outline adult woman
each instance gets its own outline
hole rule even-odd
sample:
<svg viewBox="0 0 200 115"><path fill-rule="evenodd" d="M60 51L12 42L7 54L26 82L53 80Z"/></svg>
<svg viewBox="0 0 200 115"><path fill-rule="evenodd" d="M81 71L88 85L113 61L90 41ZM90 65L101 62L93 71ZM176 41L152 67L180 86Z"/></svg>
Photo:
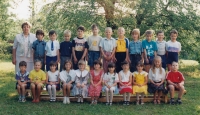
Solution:
<svg viewBox="0 0 200 115"><path fill-rule="evenodd" d="M15 72L19 71L19 62L22 61L26 61L27 63L27 70L29 73L32 69L33 70L34 65L33 63L33 59L32 44L36 39L36 38L35 34L30 33L30 30L31 26L29 22L24 22L21 27L22 27L22 31L24 32L21 33L16 35L14 42L12 53L12 62L15 66Z"/></svg>

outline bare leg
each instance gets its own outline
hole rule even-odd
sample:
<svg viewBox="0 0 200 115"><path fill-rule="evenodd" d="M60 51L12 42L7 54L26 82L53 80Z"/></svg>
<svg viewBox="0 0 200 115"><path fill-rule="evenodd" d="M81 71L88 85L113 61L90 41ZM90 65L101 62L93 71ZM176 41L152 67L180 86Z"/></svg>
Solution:
<svg viewBox="0 0 200 115"><path fill-rule="evenodd" d="M37 87L36 100L36 102L39 102L40 101L40 97L41 89L42 88L41 84L38 84Z"/></svg>
<svg viewBox="0 0 200 115"><path fill-rule="evenodd" d="M123 94L124 101L127 101L126 97L126 93Z"/></svg>
<svg viewBox="0 0 200 115"><path fill-rule="evenodd" d="M160 98L162 94L162 91L159 91L158 94L158 98L157 101L159 105L160 103Z"/></svg>
<svg viewBox="0 0 200 115"><path fill-rule="evenodd" d="M156 100L157 90L154 94L154 104L157 104L157 100L156 102L157 98Z"/></svg>
<svg viewBox="0 0 200 115"><path fill-rule="evenodd" d="M69 84L71 85L66 85L67 93L67 97L71 96L70 95L71 87L73 85Z"/></svg>
<svg viewBox="0 0 200 115"><path fill-rule="evenodd" d="M63 84L63 88L62 86L63 90L63 96L66 97L67 96L66 92L67 88L67 85Z"/></svg>
<svg viewBox="0 0 200 115"><path fill-rule="evenodd" d="M114 89L110 88L110 103L112 103L113 99L113 90Z"/></svg>
<svg viewBox="0 0 200 115"><path fill-rule="evenodd" d="M180 88L178 94L178 98L181 99L183 95L184 91L185 90L183 85L180 85Z"/></svg>
<svg viewBox="0 0 200 115"><path fill-rule="evenodd" d="M106 88L106 99L109 104L109 90L110 89Z"/></svg>
<svg viewBox="0 0 200 115"><path fill-rule="evenodd" d="M33 97L33 101L31 102L35 102L36 100L36 85L32 83L31 86L31 92Z"/></svg>
<svg viewBox="0 0 200 115"><path fill-rule="evenodd" d="M26 91L25 87L26 89L26 84L23 84L21 85L22 97L26 98L25 97Z"/></svg>
<svg viewBox="0 0 200 115"><path fill-rule="evenodd" d="M136 103L138 106L139 102L139 93L136 93Z"/></svg>
<svg viewBox="0 0 200 115"><path fill-rule="evenodd" d="M170 98L174 98L174 94L175 88L173 85L168 85L168 86L170 90Z"/></svg>
<svg viewBox="0 0 200 115"><path fill-rule="evenodd" d="M127 93L127 101L130 101L130 93Z"/></svg>

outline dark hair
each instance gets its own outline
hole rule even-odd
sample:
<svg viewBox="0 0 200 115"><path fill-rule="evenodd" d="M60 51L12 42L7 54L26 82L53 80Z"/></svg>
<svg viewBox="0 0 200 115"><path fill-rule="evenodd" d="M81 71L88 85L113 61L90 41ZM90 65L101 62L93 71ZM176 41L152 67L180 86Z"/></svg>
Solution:
<svg viewBox="0 0 200 115"><path fill-rule="evenodd" d="M92 63L95 65L99 64L102 68L102 64L101 61L97 60L96 60Z"/></svg>
<svg viewBox="0 0 200 115"><path fill-rule="evenodd" d="M50 67L53 66L57 66L57 63L55 61L51 61L50 63Z"/></svg>
<svg viewBox="0 0 200 115"><path fill-rule="evenodd" d="M146 30L145 35L150 35L148 34L152 35L153 33L153 31L151 30Z"/></svg>
<svg viewBox="0 0 200 115"><path fill-rule="evenodd" d="M164 33L164 31L160 30L156 32L156 36L157 35L161 33L165 34Z"/></svg>
<svg viewBox="0 0 200 115"><path fill-rule="evenodd" d="M76 29L79 30L85 31L85 30L84 26L80 26Z"/></svg>
<svg viewBox="0 0 200 115"><path fill-rule="evenodd" d="M112 62L108 64L108 68L116 68L116 66L114 62L113 64ZM116 69L114 71L114 76L116 73ZM108 76L109 71L108 69L107 74Z"/></svg>
<svg viewBox="0 0 200 115"><path fill-rule="evenodd" d="M66 60L64 63L63 70L66 70L65 65L68 63L72 64L71 65L71 69L73 69L73 64L71 60Z"/></svg>
<svg viewBox="0 0 200 115"><path fill-rule="evenodd" d="M170 31L170 35L173 34L177 34L178 36L178 31L174 29Z"/></svg>
<svg viewBox="0 0 200 115"><path fill-rule="evenodd" d="M178 65L178 62L176 61L174 61L170 64L177 63Z"/></svg>
<svg viewBox="0 0 200 115"><path fill-rule="evenodd" d="M44 37L44 33L43 30L37 30L36 32L36 36L39 35L43 35Z"/></svg>
<svg viewBox="0 0 200 115"><path fill-rule="evenodd" d="M23 66L27 67L27 63L25 61L22 61L19 63L19 67Z"/></svg>
<svg viewBox="0 0 200 115"><path fill-rule="evenodd" d="M144 63L140 61L137 63L137 67L138 66L144 67Z"/></svg>
<svg viewBox="0 0 200 115"><path fill-rule="evenodd" d="M97 24L93 24L91 27L92 31L94 28L98 28L98 25Z"/></svg>
<svg viewBox="0 0 200 115"><path fill-rule="evenodd" d="M57 34L55 30L50 30L49 32L49 36L53 35L54 34L58 35Z"/></svg>
<svg viewBox="0 0 200 115"><path fill-rule="evenodd" d="M41 60L36 59L35 61L34 59L34 66L35 64L35 63L39 62L41 64L42 66L42 64Z"/></svg>
<svg viewBox="0 0 200 115"><path fill-rule="evenodd" d="M122 61L124 62L121 62L121 66L128 64L128 65L130 64L126 61Z"/></svg>
<svg viewBox="0 0 200 115"><path fill-rule="evenodd" d="M22 28L26 25L28 25L31 29L31 24L30 23L26 21L27 22L22 23L21 28Z"/></svg>

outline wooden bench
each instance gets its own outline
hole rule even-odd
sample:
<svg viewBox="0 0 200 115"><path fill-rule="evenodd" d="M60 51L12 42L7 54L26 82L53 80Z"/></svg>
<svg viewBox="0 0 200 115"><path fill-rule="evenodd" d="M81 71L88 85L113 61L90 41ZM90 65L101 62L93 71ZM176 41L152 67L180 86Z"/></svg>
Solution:
<svg viewBox="0 0 200 115"><path fill-rule="evenodd" d="M49 95L47 91L45 90L47 89L43 89L41 93L40 99L43 100L44 100L48 101L49 99ZM123 102L123 96L121 95L114 95L113 100L113 102ZM58 91L57 91L56 95L57 93L56 100L59 101L63 101L62 89ZM146 102L153 102L154 98L153 99L153 95L149 95L149 94L145 96L143 101ZM161 102L168 103L169 99L170 99L169 97L169 93L166 95L162 95L161 98ZM104 94L102 97L98 99L98 102L106 102L106 97ZM136 102L136 96L134 95L132 95L130 99L131 102ZM71 96L70 99L70 101L75 102L77 101L77 98L73 96ZM91 100L91 98L89 97L85 98L84 97L84 101L86 101L90 102ZM29 92L31 95L31 90L29 89L26 91ZM186 94L186 90L185 89L184 94ZM178 93L177 90L176 93Z"/></svg>

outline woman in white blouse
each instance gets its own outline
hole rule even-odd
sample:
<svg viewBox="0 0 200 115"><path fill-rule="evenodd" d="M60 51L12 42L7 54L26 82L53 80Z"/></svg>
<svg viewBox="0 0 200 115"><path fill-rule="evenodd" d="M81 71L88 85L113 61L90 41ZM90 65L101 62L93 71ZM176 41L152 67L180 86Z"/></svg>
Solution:
<svg viewBox="0 0 200 115"><path fill-rule="evenodd" d="M27 70L29 73L32 69L33 70L34 65L33 62L33 57L32 44L36 39L36 35L31 33L30 34L30 30L31 26L29 22L24 22L21 27L23 32L19 34L17 34L14 40L14 43L12 53L12 62L15 66L15 72L18 72L19 70L19 63L20 61L24 61L27 62Z"/></svg>

